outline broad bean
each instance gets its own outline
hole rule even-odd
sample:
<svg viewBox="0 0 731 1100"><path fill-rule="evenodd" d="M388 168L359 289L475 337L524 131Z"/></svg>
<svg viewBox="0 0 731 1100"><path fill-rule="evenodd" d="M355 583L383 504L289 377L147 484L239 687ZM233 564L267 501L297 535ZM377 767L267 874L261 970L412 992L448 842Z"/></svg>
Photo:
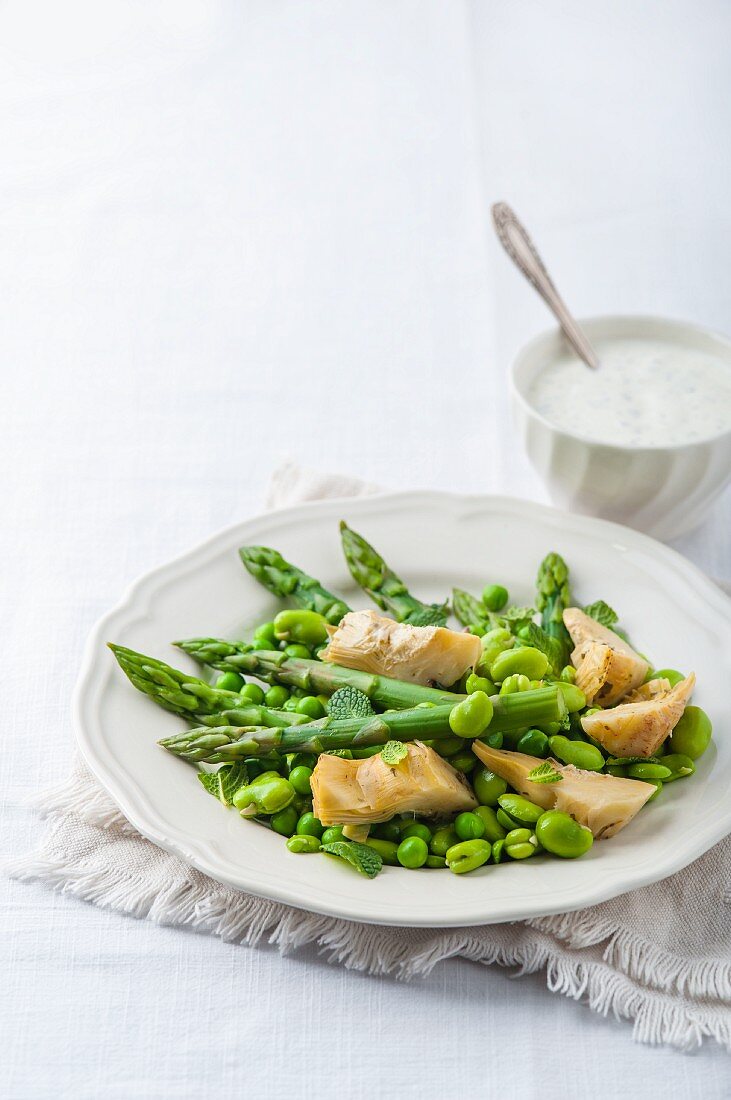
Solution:
<svg viewBox="0 0 731 1100"><path fill-rule="evenodd" d="M451 847L446 854L447 865L452 872L458 874L467 873L485 864L490 858L492 851L492 847L490 843L482 839L472 839L474 840L463 841Z"/></svg>
<svg viewBox="0 0 731 1100"><path fill-rule="evenodd" d="M491 666L491 678L495 681L503 682L509 677L517 674L525 676L530 680L538 680L544 675L549 666L548 658L542 651L530 646L522 646L498 653Z"/></svg>
<svg viewBox="0 0 731 1100"><path fill-rule="evenodd" d="M591 830L581 825L568 814L554 810L549 810L542 814L535 826L536 838L545 850L562 858L578 858L590 849L594 839Z"/></svg>
<svg viewBox="0 0 731 1100"><path fill-rule="evenodd" d="M497 800L503 812L522 826L535 824L544 812L544 809L519 794L506 793Z"/></svg>
<svg viewBox="0 0 731 1100"><path fill-rule="evenodd" d="M472 777L472 784L474 792L480 804L487 806L496 806L500 797L507 792L507 782L487 768L481 766Z"/></svg>
<svg viewBox="0 0 731 1100"><path fill-rule="evenodd" d="M564 736L557 735L549 738L549 745L551 754L564 764L571 765L583 770L592 771L600 771L604 766L604 757L600 750L587 742L579 741L573 741Z"/></svg>
<svg viewBox="0 0 731 1100"><path fill-rule="evenodd" d="M685 755L694 760L698 759L707 749L710 743L712 735L712 724L707 714L699 707L691 705L686 707L682 716L672 732L670 739L670 745L672 753Z"/></svg>
<svg viewBox="0 0 731 1100"><path fill-rule="evenodd" d="M319 645L326 641L328 637L326 618L314 611L302 609L287 609L280 612L276 617L273 624L274 636L279 640L285 640L310 646Z"/></svg>
<svg viewBox="0 0 731 1100"><path fill-rule="evenodd" d="M472 812L480 818L483 824L483 838L492 843L504 839L507 831L498 820L496 812L492 806L480 805Z"/></svg>
<svg viewBox="0 0 731 1100"><path fill-rule="evenodd" d="M486 730L492 718L493 712L493 707L489 697L483 691L477 691L452 707L449 719L451 731L458 736L466 738L475 738Z"/></svg>

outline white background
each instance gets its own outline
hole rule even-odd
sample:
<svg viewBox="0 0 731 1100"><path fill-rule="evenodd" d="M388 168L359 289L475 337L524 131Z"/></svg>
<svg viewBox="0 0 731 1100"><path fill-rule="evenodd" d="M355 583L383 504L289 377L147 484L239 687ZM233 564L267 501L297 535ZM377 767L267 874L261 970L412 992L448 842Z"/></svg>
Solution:
<svg viewBox="0 0 731 1100"><path fill-rule="evenodd" d="M0 458L4 493L0 537L4 720L0 775L5 857L35 845L42 829L22 800L65 773L72 740L68 703L85 634L133 577L260 507L270 471L284 456L391 485L494 491L545 499L510 429L505 377L510 356L548 317L490 237L488 203L508 198L533 232L567 298L581 315L615 310L662 313L729 330L731 7L722 0L403 2L67 1L7 0L0 9ZM546 992L541 975L512 981L503 972L453 960L411 986L346 972L304 952L289 959L115 916L44 889L0 881L0 1092L7 1097L200 1097L228 1095L367 1098L393 1096L636 1097L652 1086L678 1099L728 1096L728 1057L712 1045L693 1056L633 1045L628 1027ZM731 499L727 493L704 528L678 545L717 577L731 574Z"/></svg>

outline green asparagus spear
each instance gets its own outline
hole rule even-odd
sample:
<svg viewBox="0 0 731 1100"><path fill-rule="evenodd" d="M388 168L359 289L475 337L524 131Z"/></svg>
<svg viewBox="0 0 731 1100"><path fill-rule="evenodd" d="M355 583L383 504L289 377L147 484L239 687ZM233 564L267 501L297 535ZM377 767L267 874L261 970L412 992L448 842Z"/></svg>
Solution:
<svg viewBox="0 0 731 1100"><path fill-rule="evenodd" d="M494 624L491 619L491 615L482 602L467 591L457 588L452 589L452 607L456 618L463 625L483 634L490 630Z"/></svg>
<svg viewBox="0 0 731 1100"><path fill-rule="evenodd" d="M278 551L262 546L241 547L239 553L243 563L250 574L272 593L280 597L290 597L300 606L321 613L331 624L337 624L350 609L346 603L328 591L315 579L285 560Z"/></svg>
<svg viewBox="0 0 731 1100"><path fill-rule="evenodd" d="M448 614L448 604L425 604L411 595L403 582L390 568L384 560L367 541L341 521L340 526L342 546L348 567L355 581L380 608L393 616L397 621L417 625L430 625L445 626Z"/></svg>
<svg viewBox="0 0 731 1100"><path fill-rule="evenodd" d="M439 704L460 702L464 695L347 668L317 660L286 657L283 652L262 650L252 651L245 645L224 642L218 639L189 639L173 643L197 660L220 670L232 670L252 675L262 680L277 682L305 689L311 694L331 694L338 688L349 685L363 691L377 706L401 709L417 706L421 701Z"/></svg>
<svg viewBox="0 0 731 1100"><path fill-rule="evenodd" d="M179 671L160 661L120 646L109 644L120 666L134 686L149 696L162 708L186 718L209 724L212 717L214 725L226 723L239 725L286 726L305 724L308 720L306 716L253 705L235 693L213 687L204 681Z"/></svg>
<svg viewBox="0 0 731 1100"><path fill-rule="evenodd" d="M563 622L563 612L571 603L571 595L568 582L569 572L564 559L557 553L551 552L543 560L538 570L536 606L541 613L542 626L546 633L558 640L562 646L562 656L561 663L565 664L568 660L571 644L570 636Z"/></svg>
<svg viewBox="0 0 731 1100"><path fill-rule="evenodd" d="M277 727L265 728L222 726L191 730L159 742L164 748L188 760L213 764L277 753L311 752L320 753L336 749L355 749L383 745L390 740L407 741L432 739L450 735L449 717L453 706L419 707L372 716L341 719L326 718L287 729ZM566 707L562 694L556 684L544 688L492 697L493 714L488 733L513 731L565 719Z"/></svg>

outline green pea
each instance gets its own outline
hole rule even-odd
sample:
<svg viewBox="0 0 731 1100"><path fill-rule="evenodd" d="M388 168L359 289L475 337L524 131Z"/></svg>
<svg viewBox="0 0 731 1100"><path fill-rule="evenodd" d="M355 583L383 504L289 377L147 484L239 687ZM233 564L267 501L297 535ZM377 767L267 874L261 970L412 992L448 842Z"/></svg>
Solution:
<svg viewBox="0 0 731 1100"><path fill-rule="evenodd" d="M505 695L525 691L530 689L530 681L527 676L520 674L513 674L504 680L500 688L499 695Z"/></svg>
<svg viewBox="0 0 731 1100"><path fill-rule="evenodd" d="M503 747L504 735L502 731L489 732L478 739L491 747L496 749L500 749Z"/></svg>
<svg viewBox="0 0 731 1100"><path fill-rule="evenodd" d="M311 783L312 769L305 766L299 766L292 769L289 774L289 780L295 790L298 794L307 796L311 795Z"/></svg>
<svg viewBox="0 0 731 1100"><path fill-rule="evenodd" d="M446 852L460 840L452 826L443 826L435 831L431 839L429 847L432 854L442 857L446 856Z"/></svg>
<svg viewBox="0 0 731 1100"><path fill-rule="evenodd" d="M305 812L299 819L296 828L297 835L307 835L314 836L320 839L324 831L324 827L317 817L311 812Z"/></svg>
<svg viewBox="0 0 731 1100"><path fill-rule="evenodd" d="M510 858L514 860L520 860L528 858L537 853L537 847L528 841L521 843L513 844L509 845L506 840L504 847L505 851Z"/></svg>
<svg viewBox="0 0 731 1100"><path fill-rule="evenodd" d="M447 758L464 751L464 742L462 738L454 736L436 739L433 744L436 751L442 756Z"/></svg>
<svg viewBox="0 0 731 1100"><path fill-rule="evenodd" d="M630 764L627 768L627 774L630 778L642 780L656 779L657 780L665 780L672 774L670 769L664 765L649 763L638 763Z"/></svg>
<svg viewBox="0 0 731 1100"><path fill-rule="evenodd" d="M509 598L508 591L504 586L498 585L487 585L482 592L482 601L486 608L493 612L497 612L503 609L507 603Z"/></svg>
<svg viewBox="0 0 731 1100"><path fill-rule="evenodd" d="M522 646L499 653L491 665L491 678L496 681L503 681L509 677L517 674L527 676L529 680L540 679L548 669L549 663L547 656L539 650L530 646Z"/></svg>
<svg viewBox="0 0 731 1100"><path fill-rule="evenodd" d="M214 685L216 689L224 690L239 693L244 686L244 678L235 672L230 671L224 673L218 677Z"/></svg>
<svg viewBox="0 0 731 1100"><path fill-rule="evenodd" d="M492 847L490 843L482 839L473 839L458 843L450 848L446 854L447 865L452 872L458 874L467 873L483 865L490 859L492 852Z"/></svg>
<svg viewBox="0 0 731 1100"><path fill-rule="evenodd" d="M311 696L307 696L297 701L296 712L307 716L314 720L322 719L325 715L325 711L321 703L317 697Z"/></svg>
<svg viewBox="0 0 731 1100"><path fill-rule="evenodd" d="M583 709L586 705L586 698L583 692L573 684L566 683L559 681L557 685L563 698L569 713L577 712Z"/></svg>
<svg viewBox="0 0 731 1100"><path fill-rule="evenodd" d="M510 631L504 628L496 628L483 635L481 639L482 653L475 670L480 675L487 673L489 677L491 664L500 653L513 647L515 639Z"/></svg>
<svg viewBox="0 0 731 1100"><path fill-rule="evenodd" d="M411 836L401 841L397 849L397 858L399 863L404 867L408 869L417 869L423 866L426 862L429 854L429 850L425 841L418 836Z"/></svg>
<svg viewBox="0 0 731 1100"><path fill-rule="evenodd" d="M496 817L499 824L508 832L515 828L520 826L520 822L513 818L501 808L496 811Z"/></svg>
<svg viewBox="0 0 731 1100"><path fill-rule="evenodd" d="M261 705L264 703L265 695L264 691L259 685L251 683L246 683L239 693L240 697L247 700L254 705Z"/></svg>
<svg viewBox="0 0 731 1100"><path fill-rule="evenodd" d="M486 767L481 766L473 775L472 784L474 792L480 804L487 806L496 806L500 797L507 792L507 782Z"/></svg>
<svg viewBox="0 0 731 1100"><path fill-rule="evenodd" d="M403 826L400 830L400 835L401 839L406 839L410 837L417 837L424 841L428 846L432 837L432 831L423 823L404 821Z"/></svg>
<svg viewBox="0 0 731 1100"><path fill-rule="evenodd" d="M315 696L321 704L323 708L323 710L327 713L329 706L329 696L322 694Z"/></svg>
<svg viewBox="0 0 731 1100"><path fill-rule="evenodd" d="M482 838L485 833L485 826L480 816L475 813L469 812L462 812L456 818L454 824L454 828L460 840L464 841Z"/></svg>
<svg viewBox="0 0 731 1100"><path fill-rule="evenodd" d="M328 640L327 622L323 616L311 610L299 609L288 609L280 612L276 617L273 624L275 636L279 639L311 646L322 644Z"/></svg>
<svg viewBox="0 0 731 1100"><path fill-rule="evenodd" d="M571 665L566 665L561 671L559 677L560 681L571 684L574 684L576 677L576 669Z"/></svg>
<svg viewBox="0 0 731 1100"><path fill-rule="evenodd" d="M685 678L683 674L673 669L661 669L652 671L649 679L665 679L669 681L671 687L675 686Z"/></svg>
<svg viewBox="0 0 731 1100"><path fill-rule="evenodd" d="M444 868L447 866L445 857L429 854L424 867L435 869Z"/></svg>
<svg viewBox="0 0 731 1100"><path fill-rule="evenodd" d="M506 793L500 797L498 801L501 809L511 818L519 822L523 825L533 825L540 817L544 811L542 807L536 805L526 798L518 794Z"/></svg>
<svg viewBox="0 0 731 1100"><path fill-rule="evenodd" d="M305 854L318 852L320 849L320 841L316 836L301 834L295 834L287 840L286 845L289 851L297 854L301 853Z"/></svg>
<svg viewBox="0 0 731 1100"><path fill-rule="evenodd" d="M397 843L401 838L400 823L395 817L393 819L374 825L371 830L371 835L377 838Z"/></svg>
<svg viewBox="0 0 731 1100"><path fill-rule="evenodd" d="M587 852L592 846L594 838L590 829L581 825L568 814L554 810L549 810L542 814L535 826L536 837L544 849L554 855L564 858L578 858Z"/></svg>
<svg viewBox="0 0 731 1100"><path fill-rule="evenodd" d="M518 739L516 747L517 751L542 758L544 758L548 755L549 743L548 738L544 732L536 728L526 730Z"/></svg>
<svg viewBox="0 0 731 1100"><path fill-rule="evenodd" d="M465 686L467 694L471 694L476 691L482 691L489 696L496 694L497 690L494 683L490 679L471 673L467 678Z"/></svg>
<svg viewBox="0 0 731 1100"><path fill-rule="evenodd" d="M710 743L712 734L712 724L707 714L699 707L691 705L686 707L682 716L672 732L670 739L670 745L672 753L685 755L694 760L698 759L707 749Z"/></svg>
<svg viewBox="0 0 731 1100"><path fill-rule="evenodd" d="M324 845L330 844L344 839L342 826L332 826L325 829L321 838L321 844Z"/></svg>
<svg viewBox="0 0 731 1100"><path fill-rule="evenodd" d="M283 836L289 837L295 833L298 816L298 814L293 804L271 816L270 825L272 830Z"/></svg>
<svg viewBox="0 0 731 1100"><path fill-rule="evenodd" d="M311 652L308 647L298 643L290 643L285 646L283 652L286 657L290 658L307 659L311 659Z"/></svg>
<svg viewBox="0 0 731 1100"><path fill-rule="evenodd" d="M267 690L265 694L264 699L266 706L275 709L281 709L288 699L290 694L287 688L282 685L274 685Z"/></svg>
<svg viewBox="0 0 731 1100"><path fill-rule="evenodd" d="M506 830L498 821L496 812L492 806L480 805L472 812L482 820L483 828L483 838L493 843L504 838L506 834Z"/></svg>
<svg viewBox="0 0 731 1100"><path fill-rule="evenodd" d="M549 743L551 754L564 764L571 765L583 770L598 771L604 767L604 757L600 750L586 742L569 740L566 736L550 736Z"/></svg>
<svg viewBox="0 0 731 1100"><path fill-rule="evenodd" d="M281 709L286 712L291 713L295 713L297 710L298 700L295 696L290 696L282 705Z"/></svg>
<svg viewBox="0 0 731 1100"><path fill-rule="evenodd" d="M498 864L504 861L505 855L505 844L504 839L499 839L492 844L492 855L494 863Z"/></svg>
<svg viewBox="0 0 731 1100"><path fill-rule="evenodd" d="M261 649L272 650L277 648L278 640L275 634L274 622L266 622L257 627L253 636L253 643L255 647Z"/></svg>
<svg viewBox="0 0 731 1100"><path fill-rule="evenodd" d="M294 788L288 781L275 773L271 776L261 775L254 781L236 791L233 797L233 805L240 811L245 811L254 806L257 813L274 814L286 808L293 800L295 796Z"/></svg>
<svg viewBox="0 0 731 1100"><path fill-rule="evenodd" d="M532 834L530 829L524 828L516 828L507 833L504 839L506 848L509 848L511 845L525 843L529 842Z"/></svg>
<svg viewBox="0 0 731 1100"><path fill-rule="evenodd" d="M365 842L368 846L372 848L380 854L384 863L390 866L397 866L399 862L397 855L398 846L395 842L385 839L369 836Z"/></svg>
<svg viewBox="0 0 731 1100"><path fill-rule="evenodd" d="M450 727L453 733L460 737L471 738L479 736L488 727L493 715L493 707L489 697L483 691L477 691L455 705L450 712L449 721Z"/></svg>
<svg viewBox="0 0 731 1100"><path fill-rule="evenodd" d="M691 758L683 754L668 754L663 757L663 763L670 771L670 775L664 779L664 783L671 782L691 775L696 771L695 766Z"/></svg>
<svg viewBox="0 0 731 1100"><path fill-rule="evenodd" d="M452 767L464 774L468 774L475 768L478 759L471 753L464 753L450 757L449 762Z"/></svg>

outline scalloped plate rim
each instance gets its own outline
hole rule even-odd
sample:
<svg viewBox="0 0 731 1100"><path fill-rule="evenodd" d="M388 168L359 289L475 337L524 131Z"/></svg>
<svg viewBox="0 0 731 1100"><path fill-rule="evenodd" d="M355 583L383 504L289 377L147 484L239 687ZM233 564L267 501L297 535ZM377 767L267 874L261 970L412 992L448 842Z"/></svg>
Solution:
<svg viewBox="0 0 731 1100"><path fill-rule="evenodd" d="M731 831L731 807L701 831L692 832L663 860L641 861L625 868L625 874L594 873L580 893L556 890L539 898L526 894L524 902L492 907L488 895L484 909L445 913L385 911L374 895L372 906L357 906L319 886L314 874L310 892L289 889L279 873L269 882L244 880L243 875L229 872L218 862L213 843L196 835L193 845L180 828L165 820L139 791L136 798L123 777L110 770L100 752L99 711L89 709L101 705L105 680L110 679L110 670L100 667L107 650L103 639L112 624L131 622L142 600L151 601L161 582L174 583L177 575L192 563L202 568L218 550L235 539L245 541L249 529L298 522L313 514L327 515L347 508L352 516L380 507L391 511L417 503L459 511L504 509L517 515L536 515L560 521L570 535L572 529L630 542L663 560L691 586L696 597L731 619L731 600L700 570L678 552L641 533L612 522L563 511L544 504L497 494L460 494L428 489L316 500L266 512L220 529L202 542L142 575L129 585L120 600L94 625L86 642L73 700L73 710L77 741L86 764L128 820L144 837L216 880L235 889L312 912L354 921L420 927L457 927L525 919L584 908L663 879L687 866Z"/></svg>

